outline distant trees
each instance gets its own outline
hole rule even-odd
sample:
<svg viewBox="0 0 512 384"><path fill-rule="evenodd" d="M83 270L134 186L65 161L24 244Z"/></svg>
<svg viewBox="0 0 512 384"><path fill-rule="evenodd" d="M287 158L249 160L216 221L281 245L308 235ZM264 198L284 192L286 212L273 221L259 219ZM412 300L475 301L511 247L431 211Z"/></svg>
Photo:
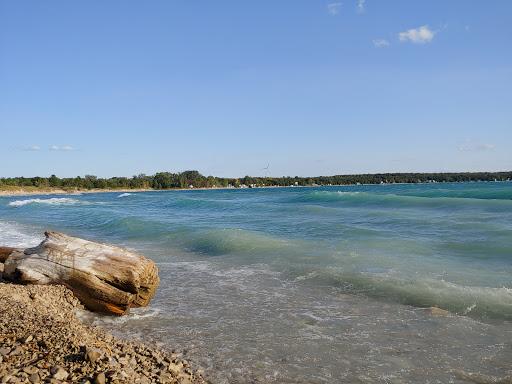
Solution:
<svg viewBox="0 0 512 384"><path fill-rule="evenodd" d="M47 178L43 177L26 178L22 177L8 178L0 178L0 187L60 188L68 190L86 189L90 190L99 189L160 189L193 188L234 187L282 186L335 185L366 184L395 183L453 182L472 181L504 181L512 179L512 172L485 172L463 173L403 173L369 174L323 176L313 177L258 177L246 176L240 179L236 178L220 178L212 176L204 176L194 169L179 173L159 172L151 176L140 174L130 178L124 177L100 178L93 175L78 176L73 178L60 178L54 175Z"/></svg>

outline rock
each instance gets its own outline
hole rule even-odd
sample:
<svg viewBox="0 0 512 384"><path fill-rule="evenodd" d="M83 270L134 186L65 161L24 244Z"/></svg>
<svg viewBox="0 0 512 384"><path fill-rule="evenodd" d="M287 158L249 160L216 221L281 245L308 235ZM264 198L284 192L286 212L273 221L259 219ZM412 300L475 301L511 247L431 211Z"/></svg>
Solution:
<svg viewBox="0 0 512 384"><path fill-rule="evenodd" d="M159 376L161 382L171 382L172 378L173 378L172 375L166 372L161 372Z"/></svg>
<svg viewBox="0 0 512 384"><path fill-rule="evenodd" d="M31 374L37 373L38 371L39 370L35 367L31 366L28 366L23 368L23 372L24 372L30 375Z"/></svg>
<svg viewBox="0 0 512 384"><path fill-rule="evenodd" d="M22 343L26 344L33 340L33 336L31 335L28 336L22 339Z"/></svg>
<svg viewBox="0 0 512 384"><path fill-rule="evenodd" d="M97 374L94 379L94 384L105 384L106 382L106 377L104 373L105 372L101 372Z"/></svg>
<svg viewBox="0 0 512 384"><path fill-rule="evenodd" d="M85 356L86 360L93 364L99 359L101 358L102 354L100 350L93 348L86 347Z"/></svg>
<svg viewBox="0 0 512 384"><path fill-rule="evenodd" d="M39 373L34 373L29 376L29 381L32 383L38 383L40 382L40 378L38 374Z"/></svg>
<svg viewBox="0 0 512 384"><path fill-rule="evenodd" d="M12 350L11 351L9 354L9 356L15 356L23 352L23 350L19 345L17 346Z"/></svg>
<svg viewBox="0 0 512 384"><path fill-rule="evenodd" d="M178 364L170 363L168 368L170 372L171 372L176 375L180 373L182 368L183 368L183 365L180 361Z"/></svg>
<svg viewBox="0 0 512 384"><path fill-rule="evenodd" d="M51 371L52 375L53 378L59 380L66 380L69 375L67 371L64 368L60 367L52 367Z"/></svg>
<svg viewBox="0 0 512 384"><path fill-rule="evenodd" d="M450 316L450 312L446 310L436 307L431 307L427 309L427 312L431 315L437 317L443 317Z"/></svg>
<svg viewBox="0 0 512 384"><path fill-rule="evenodd" d="M10 353L11 349L9 348L3 347L1 348L0 349L0 356L6 356Z"/></svg>

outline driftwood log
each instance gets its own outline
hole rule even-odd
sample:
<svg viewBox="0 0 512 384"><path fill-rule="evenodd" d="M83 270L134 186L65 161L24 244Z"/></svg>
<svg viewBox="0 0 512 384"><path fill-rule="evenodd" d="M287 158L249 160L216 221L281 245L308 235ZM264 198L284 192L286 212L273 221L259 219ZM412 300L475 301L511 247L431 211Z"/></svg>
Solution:
<svg viewBox="0 0 512 384"><path fill-rule="evenodd" d="M24 250L4 247L0 247L0 262L4 263L4 278L17 283L28 284L61 284L70 288L81 302L91 311L117 315L124 315L130 308L146 306L154 295L159 283L158 270L154 263L143 256L119 247L89 241L56 232L45 232L46 238L38 246Z"/></svg>

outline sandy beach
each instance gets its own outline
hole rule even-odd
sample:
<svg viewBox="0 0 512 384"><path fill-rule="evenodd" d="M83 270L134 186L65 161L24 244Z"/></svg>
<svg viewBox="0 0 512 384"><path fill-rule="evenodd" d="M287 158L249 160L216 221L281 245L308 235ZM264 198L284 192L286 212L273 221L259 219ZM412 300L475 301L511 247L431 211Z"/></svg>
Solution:
<svg viewBox="0 0 512 384"><path fill-rule="evenodd" d="M200 371L194 371L178 352L161 350L138 343L121 340L100 329L85 324L77 318L77 313L85 310L70 290L62 286L23 286L4 283L0 283L0 307L2 311L0 318L0 383L7 383L105 383L205 383Z"/></svg>

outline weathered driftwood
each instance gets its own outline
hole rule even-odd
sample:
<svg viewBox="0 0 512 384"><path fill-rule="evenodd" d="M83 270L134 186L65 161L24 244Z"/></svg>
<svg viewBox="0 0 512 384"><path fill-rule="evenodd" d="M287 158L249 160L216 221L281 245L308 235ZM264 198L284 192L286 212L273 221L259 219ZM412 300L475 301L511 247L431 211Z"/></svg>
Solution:
<svg viewBox="0 0 512 384"><path fill-rule="evenodd" d="M55 232L45 232L46 239L36 247L23 250L8 248L0 248L0 260L4 262L4 278L16 282L26 284L62 284L70 288L81 302L91 311L120 315L124 314L132 307L146 306L153 296L159 283L158 270L154 263L143 256L119 247L89 241Z"/></svg>

